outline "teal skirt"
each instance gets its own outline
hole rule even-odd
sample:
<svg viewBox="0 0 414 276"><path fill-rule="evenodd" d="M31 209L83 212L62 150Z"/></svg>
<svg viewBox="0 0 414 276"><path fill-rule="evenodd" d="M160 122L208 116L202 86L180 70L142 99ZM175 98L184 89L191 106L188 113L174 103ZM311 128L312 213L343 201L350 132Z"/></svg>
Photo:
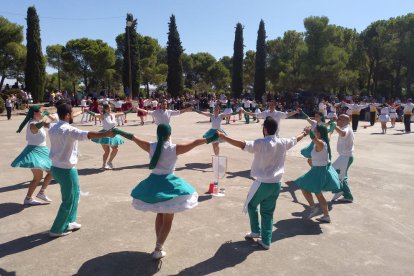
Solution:
<svg viewBox="0 0 414 276"><path fill-rule="evenodd" d="M101 144L112 146L118 146L124 144L124 140L118 135L114 136L116 137L108 137L97 139L92 139L92 141L96 143ZM101 130L98 132L104 132L107 130Z"/></svg>
<svg viewBox="0 0 414 276"><path fill-rule="evenodd" d="M313 149L314 146L314 142L312 141L308 146L302 149L301 150L300 152L302 156L304 156L306 158L310 159L311 157L311 153Z"/></svg>
<svg viewBox="0 0 414 276"><path fill-rule="evenodd" d="M18 167L35 169L39 169L49 171L51 167L51 161L49 157L49 150L47 146L41 146L27 145L17 158L12 162L11 167Z"/></svg>
<svg viewBox="0 0 414 276"><path fill-rule="evenodd" d="M184 211L193 208L198 205L198 195L193 187L182 179L172 174L163 175L152 174L142 181L132 190L131 195L134 199L132 204L135 209L142 211L149 211L159 213L174 213Z"/></svg>
<svg viewBox="0 0 414 276"><path fill-rule="evenodd" d="M222 132L223 134L227 136L226 132L224 130L220 129L210 129L201 137L206 138L213 136L216 131ZM212 143L223 143L223 141L219 139L216 139L211 142Z"/></svg>
<svg viewBox="0 0 414 276"><path fill-rule="evenodd" d="M312 166L310 170L304 175L298 178L295 182L300 188L308 192L318 194L324 191L339 192L340 190L340 182L338 174L332 165L328 164L327 166Z"/></svg>

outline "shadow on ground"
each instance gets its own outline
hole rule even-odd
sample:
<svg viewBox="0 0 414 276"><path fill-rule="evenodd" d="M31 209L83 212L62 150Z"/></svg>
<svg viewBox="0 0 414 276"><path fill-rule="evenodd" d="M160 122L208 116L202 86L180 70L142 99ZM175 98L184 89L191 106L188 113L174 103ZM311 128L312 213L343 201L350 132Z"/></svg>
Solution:
<svg viewBox="0 0 414 276"><path fill-rule="evenodd" d="M235 266L241 263L246 260L247 256L256 251L260 249L258 245L249 241L239 241L235 242L229 241L220 246L215 255L208 259L193 266L180 271L177 275L206 275L212 273L218 272L224 269Z"/></svg>
<svg viewBox="0 0 414 276"><path fill-rule="evenodd" d="M49 237L48 233L50 232L46 231L44 232L37 233L29 236L25 236L2 244L0 244L0 259L6 256L11 255L25 251L31 249L35 247L40 246L53 240L53 239Z"/></svg>
<svg viewBox="0 0 414 276"><path fill-rule="evenodd" d="M248 170L233 172L229 172L225 173L227 174L226 178L230 179L232 178L241 177L253 180L254 182L254 177L253 179L250 175L250 171L251 171L250 169Z"/></svg>
<svg viewBox="0 0 414 276"><path fill-rule="evenodd" d="M211 172L208 170L207 169L211 168L211 164L205 163L186 163L184 167L176 168L175 171L190 170L192 170L204 172Z"/></svg>
<svg viewBox="0 0 414 276"><path fill-rule="evenodd" d="M9 185L11 186L0 187L0 193L12 191L22 189L28 188L29 185L31 181L25 181L20 183ZM49 184L49 185L53 185L58 183L54 180L52 180ZM41 183L43 183L42 181Z"/></svg>
<svg viewBox="0 0 414 276"><path fill-rule="evenodd" d="M0 205L0 219L4 218L8 216L16 214L22 211L23 211L24 207L22 204L14 203L3 203L1 204Z"/></svg>
<svg viewBox="0 0 414 276"><path fill-rule="evenodd" d="M89 260L82 265L76 275L82 276L97 275L103 276L108 275L153 275L161 269L162 261L154 261L149 253L139 252L123 251L121 252L114 252Z"/></svg>
<svg viewBox="0 0 414 276"><path fill-rule="evenodd" d="M322 230L319 223L314 222L310 220L306 220L298 218L293 218L291 219L281 220L274 224L276 230L272 234L272 243L281 240L301 235L318 235L322 234Z"/></svg>

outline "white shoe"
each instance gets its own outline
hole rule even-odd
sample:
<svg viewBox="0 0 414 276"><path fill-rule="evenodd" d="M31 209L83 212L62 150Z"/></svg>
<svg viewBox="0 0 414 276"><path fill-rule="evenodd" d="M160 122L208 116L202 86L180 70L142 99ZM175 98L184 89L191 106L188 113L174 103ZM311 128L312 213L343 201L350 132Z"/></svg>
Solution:
<svg viewBox="0 0 414 276"><path fill-rule="evenodd" d="M114 169L114 166L112 162L108 162L107 165L110 169Z"/></svg>
<svg viewBox="0 0 414 276"><path fill-rule="evenodd" d="M107 164L103 164L101 169L104 170L108 170L112 168Z"/></svg>
<svg viewBox="0 0 414 276"><path fill-rule="evenodd" d="M76 222L71 222L73 223L69 223L67 230L67 231L71 231L78 230L80 229L82 225Z"/></svg>
<svg viewBox="0 0 414 276"><path fill-rule="evenodd" d="M307 218L308 219L310 219L316 216L320 211L319 205L315 205L311 207L311 209L310 213Z"/></svg>
<svg viewBox="0 0 414 276"><path fill-rule="evenodd" d="M332 199L330 200L333 202L337 200L339 200L337 199L343 195L343 194L342 190L341 192L335 193Z"/></svg>
<svg viewBox="0 0 414 276"><path fill-rule="evenodd" d="M322 216L318 218L315 219L318 221L324 223L329 223L331 222L329 214L328 216L322 215L324 216Z"/></svg>
<svg viewBox="0 0 414 276"><path fill-rule="evenodd" d="M24 204L23 202L24 205L34 206L38 205L42 205L45 204L41 202L32 198L27 199L26 197L24 200Z"/></svg>
<svg viewBox="0 0 414 276"><path fill-rule="evenodd" d="M55 238L65 236L71 233L71 231L67 231L62 233L57 233L49 232L49 236L53 238Z"/></svg>
<svg viewBox="0 0 414 276"><path fill-rule="evenodd" d="M257 242L263 249L268 250L270 249L270 246L263 243L264 242L260 239L258 239Z"/></svg>
<svg viewBox="0 0 414 276"><path fill-rule="evenodd" d="M348 203L352 203L354 201L352 199L348 199L343 196L337 200L340 202Z"/></svg>
<svg viewBox="0 0 414 276"><path fill-rule="evenodd" d="M245 239L250 239L259 238L262 236L258 233L249 232L249 234L248 232L245 236Z"/></svg>
<svg viewBox="0 0 414 276"><path fill-rule="evenodd" d="M53 201L49 198L43 193L39 193L35 196L38 198L42 200L50 203L51 202Z"/></svg>
<svg viewBox="0 0 414 276"><path fill-rule="evenodd" d="M151 255L153 259L159 260L160 259L165 257L166 256L166 252L162 250L157 250L153 251Z"/></svg>

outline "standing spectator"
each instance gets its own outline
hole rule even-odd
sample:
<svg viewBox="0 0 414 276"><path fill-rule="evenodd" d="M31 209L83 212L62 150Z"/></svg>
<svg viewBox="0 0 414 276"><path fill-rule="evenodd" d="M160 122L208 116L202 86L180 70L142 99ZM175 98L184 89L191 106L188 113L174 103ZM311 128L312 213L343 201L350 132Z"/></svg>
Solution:
<svg viewBox="0 0 414 276"><path fill-rule="evenodd" d="M5 103L7 112L7 119L10 120L11 118L11 114L13 107L13 102L11 97L10 94L7 98Z"/></svg>

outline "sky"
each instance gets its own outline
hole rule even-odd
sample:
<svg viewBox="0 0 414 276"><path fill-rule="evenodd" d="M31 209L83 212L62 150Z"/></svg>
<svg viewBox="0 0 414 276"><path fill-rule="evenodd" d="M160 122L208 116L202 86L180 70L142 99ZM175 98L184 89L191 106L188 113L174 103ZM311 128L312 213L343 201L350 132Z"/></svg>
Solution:
<svg viewBox="0 0 414 276"><path fill-rule="evenodd" d="M348 0L344 1L332 0L292 0L288 1L270 0L137 0L23 0L7 1L3 0L0 6L0 15L15 23L23 25L25 34L27 8L34 5L40 18L42 45L44 52L47 45L58 44L64 45L68 40L85 37L93 39L101 39L111 46L116 47L115 37L124 31L126 14L131 12L138 21L137 31L141 34L150 36L158 40L161 46L166 47L169 17L174 14L183 47L186 53L208 52L218 59L224 56L232 56L235 26L239 21L244 27L244 38L245 50L255 50L258 29L260 20L264 19L267 39L275 39L288 30L304 31L303 20L310 16L327 16L332 24L363 31L369 24L377 20L404 15L414 11L414 0Z"/></svg>

